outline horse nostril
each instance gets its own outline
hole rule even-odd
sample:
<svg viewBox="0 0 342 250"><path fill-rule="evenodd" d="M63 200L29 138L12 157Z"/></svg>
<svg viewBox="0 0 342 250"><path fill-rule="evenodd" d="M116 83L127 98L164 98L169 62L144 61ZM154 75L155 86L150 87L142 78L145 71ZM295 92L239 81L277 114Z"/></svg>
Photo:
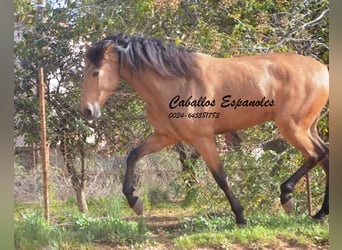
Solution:
<svg viewBox="0 0 342 250"><path fill-rule="evenodd" d="M98 119L101 115L101 112L99 104L96 102L94 104L90 103L87 103L82 112L83 112L83 116L88 120L94 120Z"/></svg>
<svg viewBox="0 0 342 250"><path fill-rule="evenodd" d="M83 110L83 113L84 117L89 119L92 118L92 114L93 115L91 110L87 108Z"/></svg>

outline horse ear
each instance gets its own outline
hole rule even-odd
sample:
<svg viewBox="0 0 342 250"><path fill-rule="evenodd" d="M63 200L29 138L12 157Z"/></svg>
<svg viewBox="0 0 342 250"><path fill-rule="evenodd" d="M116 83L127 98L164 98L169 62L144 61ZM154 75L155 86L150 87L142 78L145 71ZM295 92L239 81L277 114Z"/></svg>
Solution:
<svg viewBox="0 0 342 250"><path fill-rule="evenodd" d="M104 55L106 56L110 56L112 54L113 48L113 44L109 44L106 49Z"/></svg>

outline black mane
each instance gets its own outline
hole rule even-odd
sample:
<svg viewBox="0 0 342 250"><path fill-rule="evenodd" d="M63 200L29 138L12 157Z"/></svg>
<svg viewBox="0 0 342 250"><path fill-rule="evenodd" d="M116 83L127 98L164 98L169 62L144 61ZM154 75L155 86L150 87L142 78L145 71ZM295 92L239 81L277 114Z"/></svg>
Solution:
<svg viewBox="0 0 342 250"><path fill-rule="evenodd" d="M86 56L91 63L99 67L104 56L104 52L111 43L118 54L119 52L120 64L121 68L125 62L129 65L133 71L138 71L146 65L153 69L162 76L167 77L183 77L190 78L195 76L195 69L197 66L193 58L193 52L181 47L177 47L174 43L163 43L160 39L152 38L148 38L140 36L131 36L120 34L116 34L115 36L108 37L93 45L87 50Z"/></svg>

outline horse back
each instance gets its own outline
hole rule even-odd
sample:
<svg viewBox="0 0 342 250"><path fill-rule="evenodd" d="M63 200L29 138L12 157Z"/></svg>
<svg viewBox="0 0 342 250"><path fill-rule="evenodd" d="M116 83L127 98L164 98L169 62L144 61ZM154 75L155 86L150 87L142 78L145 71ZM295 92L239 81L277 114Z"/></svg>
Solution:
<svg viewBox="0 0 342 250"><path fill-rule="evenodd" d="M327 66L312 58L292 53L275 53L255 56L250 56L231 58L218 58L203 56L203 60L199 61L202 71L202 84L206 85L206 93L214 93L212 98L219 99L226 95L231 95L233 100L251 101L264 99L273 101L274 105L266 107L245 106L237 107L228 106L217 111L221 113L221 119L215 120L216 133L247 128L269 120L285 120L287 119L297 121L302 120L310 124L313 119L317 119L328 98L329 92L329 75Z"/></svg>

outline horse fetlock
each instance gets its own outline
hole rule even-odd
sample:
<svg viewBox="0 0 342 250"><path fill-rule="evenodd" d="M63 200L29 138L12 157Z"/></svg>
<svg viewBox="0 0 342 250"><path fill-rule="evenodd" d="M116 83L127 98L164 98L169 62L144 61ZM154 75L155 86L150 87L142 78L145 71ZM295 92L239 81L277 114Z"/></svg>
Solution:
<svg viewBox="0 0 342 250"><path fill-rule="evenodd" d="M123 193L126 197L132 195L135 190L133 186L134 185L131 185L124 183L124 186L122 190Z"/></svg>
<svg viewBox="0 0 342 250"><path fill-rule="evenodd" d="M290 213L293 209L295 205L295 201L291 196L290 199L284 203L282 203L283 208L286 213Z"/></svg>
<svg viewBox="0 0 342 250"><path fill-rule="evenodd" d="M293 191L293 185L287 183L283 183L280 187L282 195L284 193L292 193Z"/></svg>
<svg viewBox="0 0 342 250"><path fill-rule="evenodd" d="M319 221L323 221L325 217L327 214L325 212L321 211L319 211L316 215L312 216L313 219Z"/></svg>
<svg viewBox="0 0 342 250"><path fill-rule="evenodd" d="M138 198L139 197L137 197L133 195L133 191L131 192L125 192L124 190L124 193L128 202L129 205L132 209L137 202Z"/></svg>
<svg viewBox="0 0 342 250"><path fill-rule="evenodd" d="M243 227L247 225L247 222L243 215L238 215L240 216L236 216L236 223L239 227Z"/></svg>
<svg viewBox="0 0 342 250"><path fill-rule="evenodd" d="M237 207L233 208L232 209L235 215L236 219L236 224L239 226L244 226L248 223L247 222L244 217L243 212L244 208L239 204Z"/></svg>
<svg viewBox="0 0 342 250"><path fill-rule="evenodd" d="M243 213L244 209L240 204L236 207L232 207L232 209L234 213L236 216L237 217L242 217L243 219Z"/></svg>
<svg viewBox="0 0 342 250"><path fill-rule="evenodd" d="M133 211L138 215L141 215L143 212L144 208L144 204L142 200L138 198L134 205L132 207Z"/></svg>

